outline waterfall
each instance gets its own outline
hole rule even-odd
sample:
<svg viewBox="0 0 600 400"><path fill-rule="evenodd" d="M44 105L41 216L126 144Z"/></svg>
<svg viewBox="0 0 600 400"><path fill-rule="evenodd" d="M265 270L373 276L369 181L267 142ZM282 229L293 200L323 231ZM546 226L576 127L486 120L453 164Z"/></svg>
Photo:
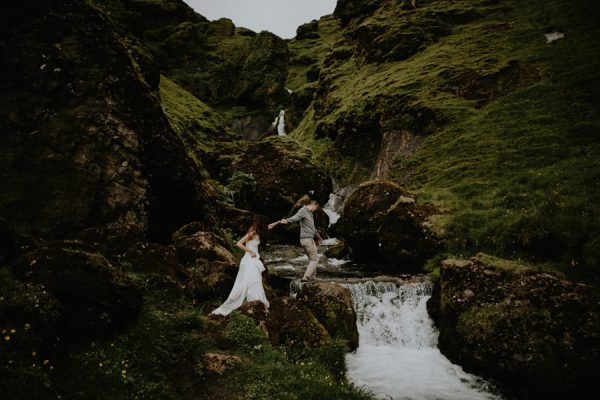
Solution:
<svg viewBox="0 0 600 400"><path fill-rule="evenodd" d="M274 123L277 127L277 131L279 136L284 136L286 135L285 128L285 111L286 110L282 109L279 114Z"/></svg>
<svg viewBox="0 0 600 400"><path fill-rule="evenodd" d="M328 201L323 208L323 210L327 215L329 218L329 224L330 226L334 224L339 220L340 216L340 215L336 210L336 205L337 195L334 193L330 193Z"/></svg>
<svg viewBox="0 0 600 400"><path fill-rule="evenodd" d="M355 353L347 354L348 376L354 384L366 387L373 392L377 399L410 400L443 399L454 400L501 399L498 395L493 393L494 387L483 379L464 372L460 366L452 364L437 348L438 332L426 309L426 303L430 296L432 286L430 282L411 283L398 286L390 282L345 284L351 291L357 315L357 324L360 336L359 347Z"/></svg>

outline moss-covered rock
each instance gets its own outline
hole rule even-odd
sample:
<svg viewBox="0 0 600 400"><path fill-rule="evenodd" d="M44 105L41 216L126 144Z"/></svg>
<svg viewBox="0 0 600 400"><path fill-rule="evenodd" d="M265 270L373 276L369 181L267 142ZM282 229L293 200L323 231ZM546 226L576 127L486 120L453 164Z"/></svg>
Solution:
<svg viewBox="0 0 600 400"><path fill-rule="evenodd" d="M427 220L435 211L431 206L416 204L414 196L405 189L390 181L372 181L360 185L350 196L344 208L344 219L339 222L336 231L345 238L352 249L353 255L356 259L372 264L385 263L396 271L416 271L421 270L427 260L435 254L439 247L439 241L431 230Z"/></svg>
<svg viewBox="0 0 600 400"><path fill-rule="evenodd" d="M233 170L242 172L253 181L251 185L246 185L240 188L236 195L238 200L235 206L268 216L272 220L278 220L285 216L292 210L298 199L305 195L315 199L321 204L325 204L332 189L332 180L323 169L312 161L311 153L294 141L286 138L276 137L269 137L257 143L250 145L238 163L233 166Z"/></svg>
<svg viewBox="0 0 600 400"><path fill-rule="evenodd" d="M204 224L192 223L181 228L173 234L172 242L176 249L178 258L180 262L187 265L191 265L199 259L211 261L218 261L235 264L235 259L228 248L228 244L220 237L209 230L202 230Z"/></svg>
<svg viewBox="0 0 600 400"><path fill-rule="evenodd" d="M84 230L78 235L78 239L90 245L100 253L109 259L113 259L126 253L130 247L139 242L143 242L146 238L142 226L135 224L120 224L118 225L106 226L90 228Z"/></svg>
<svg viewBox="0 0 600 400"><path fill-rule="evenodd" d="M356 323L356 316L350 291L346 288L334 283L312 283L303 286L297 298L309 308L320 323L325 327L332 338L338 337L344 339L348 347L352 351L358 347L359 341L359 336Z"/></svg>
<svg viewBox="0 0 600 400"><path fill-rule="evenodd" d="M159 274L171 276L176 278L181 276L182 272L178 266L177 252L174 246L151 243L138 242L129 248L123 258L131 264L133 271L148 274Z"/></svg>
<svg viewBox="0 0 600 400"><path fill-rule="evenodd" d="M468 261L446 260L442 262L440 276L428 305L429 310L440 330L439 347L449 358L470 370L496 378L519 390L532 393L536 398L559 399L572 397L593 399L600 388L596 377L600 372L600 293L592 287L559 279L551 275L526 269L518 264L493 262L478 257Z"/></svg>
<svg viewBox="0 0 600 400"><path fill-rule="evenodd" d="M41 285L59 301L61 311L56 328L61 338L69 340L79 340L95 337L105 337L126 327L129 322L137 316L141 302L141 292L121 274L100 254L88 252L85 246L82 247L76 243L58 243L46 244L39 249L25 255L12 267L13 274L22 281Z"/></svg>
<svg viewBox="0 0 600 400"><path fill-rule="evenodd" d="M275 344L282 344L293 348L312 347L317 347L330 341L330 336L328 332L307 307L299 301L288 297L280 297L275 299L271 302L269 312L271 317L269 323L270 341Z"/></svg>

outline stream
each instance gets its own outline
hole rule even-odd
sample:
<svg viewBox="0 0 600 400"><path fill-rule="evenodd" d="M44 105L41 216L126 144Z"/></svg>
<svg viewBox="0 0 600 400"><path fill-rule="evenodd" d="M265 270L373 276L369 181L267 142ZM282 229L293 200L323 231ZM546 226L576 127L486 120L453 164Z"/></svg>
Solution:
<svg viewBox="0 0 600 400"><path fill-rule="evenodd" d="M454 400L501 399L495 386L481 378L463 371L461 367L450 362L437 348L438 332L426 309L426 303L431 295L432 286L427 276L411 276L391 277L365 271L351 260L328 259L323 253L326 248L338 242L334 239L327 239L319 249L320 256L316 280L340 283L351 291L357 316L357 325L360 337L358 350L347 355L348 377L354 385L367 387L377 399L398 400ZM265 264L270 271L291 279L290 292L293 297L301 287L299 281L309 260L299 245L269 245L264 253Z"/></svg>

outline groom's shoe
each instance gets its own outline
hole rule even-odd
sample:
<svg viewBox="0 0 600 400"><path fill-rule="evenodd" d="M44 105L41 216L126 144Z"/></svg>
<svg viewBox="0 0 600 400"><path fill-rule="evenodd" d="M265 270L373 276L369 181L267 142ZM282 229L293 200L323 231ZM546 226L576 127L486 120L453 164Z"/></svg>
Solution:
<svg viewBox="0 0 600 400"><path fill-rule="evenodd" d="M314 282L314 278L304 277L301 280L301 282Z"/></svg>

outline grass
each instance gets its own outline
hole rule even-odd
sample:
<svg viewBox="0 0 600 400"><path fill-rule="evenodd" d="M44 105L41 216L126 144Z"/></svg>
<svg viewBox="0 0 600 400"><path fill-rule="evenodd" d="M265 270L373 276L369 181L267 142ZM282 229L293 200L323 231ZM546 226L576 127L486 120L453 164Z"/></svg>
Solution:
<svg viewBox="0 0 600 400"><path fill-rule="evenodd" d="M407 130L424 138L422 146L412 157L398 156L388 177L405 183L425 201L437 204L445 212L436 221L437 229L449 238L447 252L469 256L483 251L497 256L553 264L557 272L568 271L568 277L593 281L600 276L600 209L600 116L597 109L600 99L600 54L596 47L598 28L591 16L600 11L594 2L562 0L543 5L535 1L504 1L502 10L493 12L497 6L476 2L423 1L415 11L403 11L391 5L383 7L359 25L367 27L377 25L393 30L393 18L420 18L418 14L473 10L482 17L466 23L451 24L451 32L427 43L422 50L404 61L370 62L358 56L323 67L318 91L320 95L291 135L315 150L315 155L342 184L358 183L370 174L373 159L365 159L365 153L344 154L340 139L347 135L350 140L365 140L356 135L364 121L370 121L383 132L390 129ZM548 44L542 33L556 29L565 33L565 38ZM333 139L318 139L320 125L339 136ZM469 92L470 84L480 90L474 95L457 95L457 91ZM346 33L357 28L354 24Z"/></svg>
<svg viewBox="0 0 600 400"><path fill-rule="evenodd" d="M245 361L227 377L228 398L251 399L283 399L287 400L312 399L316 400L351 399L372 399L371 395L363 389L356 389L347 384L345 375L346 369L345 362L346 346L340 341L336 341L326 346L314 349L294 350L283 347L275 347L269 344L261 332L257 330L253 320L234 312L227 328L228 334L242 352Z"/></svg>

